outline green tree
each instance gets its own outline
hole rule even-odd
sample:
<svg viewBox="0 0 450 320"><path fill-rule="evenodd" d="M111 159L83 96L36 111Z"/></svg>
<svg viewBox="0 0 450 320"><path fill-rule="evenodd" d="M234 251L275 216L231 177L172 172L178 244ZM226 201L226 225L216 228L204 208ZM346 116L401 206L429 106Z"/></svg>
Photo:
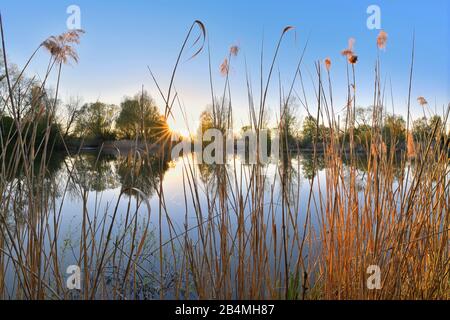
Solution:
<svg viewBox="0 0 450 320"><path fill-rule="evenodd" d="M405 143L406 139L406 131L405 127L406 123L402 116L394 115L386 115L384 120L384 124L382 130L382 135L387 146L389 147L393 147L400 144L401 145Z"/></svg>
<svg viewBox="0 0 450 320"><path fill-rule="evenodd" d="M105 140L113 139L114 137L113 129L118 110L117 106L113 105L110 105L100 102L85 104L79 112L76 123L75 132L79 137L90 138Z"/></svg>
<svg viewBox="0 0 450 320"><path fill-rule="evenodd" d="M203 111L200 116L200 124L198 129L198 133L201 138L205 132L209 129L211 129L215 127L214 125L214 121L212 113L208 110L204 111Z"/></svg>
<svg viewBox="0 0 450 320"><path fill-rule="evenodd" d="M284 104L280 110L280 123L279 128L280 132L281 148L284 150L289 149L290 146L295 145L298 140L299 132L298 128L299 126L299 122L297 116L298 104L297 106L296 101L293 97L289 101ZM287 148L285 148L285 144L287 144Z"/></svg>
<svg viewBox="0 0 450 320"><path fill-rule="evenodd" d="M424 117L418 119L413 122L413 136L416 141L420 141L424 140L426 136L430 133L430 127L429 127L427 119Z"/></svg>
<svg viewBox="0 0 450 320"><path fill-rule="evenodd" d="M370 145L372 134L372 127L366 124L362 124L355 128L354 133L356 143L364 147L366 147Z"/></svg>
<svg viewBox="0 0 450 320"><path fill-rule="evenodd" d="M446 136L445 135L445 127L444 129L442 118L437 115L433 115L429 120L425 117L416 120L413 124L413 136L416 141L426 141L431 135L436 128L436 134L435 138L438 140L444 138L442 135Z"/></svg>
<svg viewBox="0 0 450 320"><path fill-rule="evenodd" d="M430 125L431 133L437 126L437 130L436 131L438 135L442 130L443 128L443 122L441 117L437 115L432 116L429 121L429 127Z"/></svg>
<svg viewBox="0 0 450 320"><path fill-rule="evenodd" d="M133 139L137 137L144 138L145 140L153 142L159 139L160 137L169 132L167 124L160 113L153 99L149 96L147 92L145 92L136 94L133 98L126 98L121 104L121 110L116 122L116 128L120 138L129 139Z"/></svg>
<svg viewBox="0 0 450 320"><path fill-rule="evenodd" d="M311 116L307 116L304 120L303 122L302 133L302 144L304 145L308 145L312 144L316 136L317 128L317 123L315 118Z"/></svg>

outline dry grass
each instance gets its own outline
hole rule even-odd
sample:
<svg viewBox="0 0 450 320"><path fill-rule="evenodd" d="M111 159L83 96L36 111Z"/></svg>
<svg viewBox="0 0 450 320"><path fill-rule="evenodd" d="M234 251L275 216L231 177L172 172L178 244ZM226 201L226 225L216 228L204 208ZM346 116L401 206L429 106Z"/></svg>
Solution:
<svg viewBox="0 0 450 320"><path fill-rule="evenodd" d="M128 190L123 188L115 203L104 211L92 210L88 203L93 201L95 209L100 199L93 198L88 186L78 183L81 178L74 163L81 155L71 153L65 162L69 178L60 193L55 192L56 181L49 180L46 174L52 148L48 147L49 129L42 142L27 141L21 132L36 132L36 122L14 117L17 136L2 138L0 160L0 299L84 299L105 298L109 299L144 298L138 292L145 276L155 282L158 298L248 299L449 299L450 287L449 243L450 201L448 147L448 135L436 126L419 148L410 140L408 107L408 152L399 153L387 148L381 132L382 118L379 113L384 93L380 87L379 60L375 71L374 110L369 151L364 156L368 162L364 173L358 170L359 157L353 152L356 98L354 39L343 53L349 60L348 103L344 129L335 118L330 59L325 60L325 74L320 63L316 64L315 87L316 102L303 101L308 111L316 110L318 118L330 128L329 135L313 144L323 146L324 178L319 178L319 156L315 146L313 153L313 178L304 180L308 185L309 192L300 189L302 174L293 154L288 150L281 150L281 160L275 164L276 175L267 175L268 169L264 164L248 165L235 160L228 166L198 166L190 155L183 158L182 191L184 195L185 223L183 233L177 232L165 202L162 169L154 192L159 201L158 207L151 207L145 194L139 189ZM83 206L76 262L83 268L83 290L75 295L65 288L65 270L61 256L62 239L59 233L64 200L72 182ZM291 26L282 31L266 78L262 73L260 95L255 97L248 81L249 110L252 128L257 131L263 129L268 91L281 45ZM221 128L232 127L232 99L229 84L229 68L240 49L232 46L221 72L226 77L221 99L217 99L211 82L212 105L215 125ZM180 101L173 85L179 62L196 26L200 31L200 37L192 42L200 46L194 57L202 51L207 29L197 20L189 30L180 52L166 94L152 76L165 103L165 116L170 118L174 104ZM304 91L301 67L303 58L301 54L288 92L280 91L280 132L284 132L285 116L297 86ZM59 74L68 57L77 58L76 51L72 47L62 58L63 50L50 50L51 60L41 87L45 88L48 75L55 71ZM382 273L382 290L368 290L366 269L371 265L379 265ZM126 160L132 174L139 175L141 161L154 156L147 152L130 154ZM6 70L7 93L1 108L15 114L14 87ZM158 217L156 248L147 246L150 235L150 217ZM122 223L118 222L118 206L124 202L128 204ZM343 131L349 132L350 154L344 151L346 142L339 138ZM49 125L54 116L53 109L33 116L47 118ZM385 48L388 34L381 34L377 41L379 49ZM169 241L163 241L162 224L168 224ZM149 256L156 257L157 270L148 267ZM7 67L5 40L2 27L3 59ZM444 136L444 146L434 143ZM390 145L395 145L398 137L393 136ZM136 197L124 197L132 191ZM161 150L161 159L165 158L165 150Z"/></svg>

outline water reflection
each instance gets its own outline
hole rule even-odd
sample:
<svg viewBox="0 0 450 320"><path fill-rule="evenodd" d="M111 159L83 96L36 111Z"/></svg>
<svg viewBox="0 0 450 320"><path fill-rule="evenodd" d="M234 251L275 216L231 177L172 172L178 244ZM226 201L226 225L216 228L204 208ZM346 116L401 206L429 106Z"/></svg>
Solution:
<svg viewBox="0 0 450 320"><path fill-rule="evenodd" d="M142 158L135 158L130 156L126 158L122 158L117 161L118 165L118 170L119 182L125 194L135 196L137 193L136 189L143 193L148 197L151 197L158 188L164 177L165 172L170 168L170 160L155 156L149 156Z"/></svg>
<svg viewBox="0 0 450 320"><path fill-rule="evenodd" d="M176 160L172 161L168 158L155 155L140 156L140 154L124 156L120 156L105 154L99 154L95 152L87 152L74 156L70 156L60 153L54 153L47 162L45 174L41 175L39 171L41 159L35 159L35 179L44 179L44 184L34 183L30 184L47 190L33 190L35 194L41 192L51 193L56 196L62 193L66 181L68 192L75 197L83 191L90 192L101 192L120 188L123 193L130 196L135 196L139 193L151 198L162 182L166 173L175 166ZM282 157L277 164L277 170L282 183L290 195L297 187L299 176L311 181L316 178L318 173L326 169L326 162L323 154L302 153ZM211 190L216 189L221 184L219 180L225 179L225 173L232 173L236 163L234 159L225 165L219 165L197 164L200 181ZM19 166L20 170L16 170L14 176L10 174L6 175L8 182L14 181L15 197L23 198L24 193L28 192L26 184L23 166ZM368 171L369 162L366 156L358 158L353 164L362 180ZM391 162L383 164L393 166L394 179L399 179L404 172L400 164L400 156L395 156ZM253 167L240 157L237 164L249 168ZM341 160L346 169L351 165L345 156ZM16 208L16 211L22 211L23 208ZM414 175L414 164L411 169ZM15 201L16 205L22 202ZM183 192L182 187L179 192Z"/></svg>
<svg viewBox="0 0 450 320"><path fill-rule="evenodd" d="M176 257L192 243L200 243L199 237L206 236L214 240L214 245L231 250L231 245L226 238L216 237L213 231L216 227L225 234L235 234L237 226L246 232L262 233L274 226L283 225L282 216L288 225L285 232L296 242L287 244L293 260L297 259L297 243L301 234L296 232L297 228L305 225L305 213L309 211L312 218L320 200L317 180L322 184L325 178L326 162L322 154L294 154L282 158L279 162L260 167L248 164L240 158L232 159L227 165L185 164L189 162L190 154L173 161L157 155L140 155L119 156L99 154L94 152L71 156L55 154L43 178L47 183L35 185L34 195L42 195L42 203L31 203L36 207L53 207L58 222L49 232L56 230L54 236L60 247L62 266L81 263L76 253L81 252L80 244L84 232L92 232L93 246L104 247L106 253L115 252L105 264L105 281L109 283L122 283L121 279L127 279L129 267L120 259L126 260L134 255L127 250L143 249L139 260L132 262L140 266L142 280L134 289L140 297L157 297L161 291L168 292L177 278ZM24 212L32 212L23 206L30 203L28 184L23 173L11 178L15 207L10 210L14 212L16 224L10 223L12 228L22 228L26 223L17 224L18 218ZM359 158L355 163L362 184L369 165L366 158ZM190 169L202 184L195 190L187 177ZM204 257L210 253L201 252L202 247L197 247L199 260L195 262L201 264ZM34 228L39 219L37 214L33 220L22 219ZM144 279L160 272L161 268L164 272L160 279ZM264 183L252 183L251 174L262 178ZM273 244L274 251L281 252L281 242ZM350 164L343 156L342 165L348 170ZM164 203L160 202L160 189L164 189ZM311 208L305 200L312 195L317 198L311 198ZM72 195L72 199L63 199L67 191ZM143 200L143 194L148 198L149 210ZM236 241L244 246L243 238L238 237ZM85 216L89 228L83 229ZM254 215L257 209L265 215ZM111 237L107 236L107 230L111 230ZM160 244L163 254L159 255ZM262 207L255 209L255 203ZM247 200L250 196L257 200ZM398 166L396 173L402 170ZM140 236L146 241L140 242ZM146 228L150 221L148 233ZM124 201L123 194L128 196Z"/></svg>
<svg viewBox="0 0 450 320"><path fill-rule="evenodd" d="M170 167L170 162L166 159L156 156L149 156L143 157L130 155L126 157L120 156L91 153L84 153L74 157L68 157L62 161L66 163L64 173L69 177L68 188L69 192L73 195L77 195L79 190L90 192L92 191L99 192L121 188L124 194L131 196L137 195L138 191L150 198L154 193L163 178L165 173Z"/></svg>
<svg viewBox="0 0 450 320"><path fill-rule="evenodd" d="M86 153L75 157L67 159L68 167L72 167L74 169L69 171L72 178L69 183L69 190L74 191L80 188L87 191L95 191L100 192L109 189L114 189L120 186L118 174L116 168L116 157L107 155L99 156L93 153Z"/></svg>
<svg viewBox="0 0 450 320"><path fill-rule="evenodd" d="M76 193L79 189L83 190L100 192L113 189L122 188L125 194L134 196L137 192L132 189L138 189L150 198L154 194L166 172L175 165L174 161L155 155L142 157L129 155L125 157L105 154L98 154L94 152L88 152L72 157L56 152L47 162L45 178L48 186L54 186L56 182L61 181L62 176L70 175L69 190ZM326 169L326 162L323 154L302 153L281 158L278 164L280 176L284 177L283 181L288 185L295 187L295 180L299 175L297 171L301 170L301 176L308 180L312 180L316 177L317 173ZM221 171L233 169L233 162L226 165L210 165L204 164L198 164L201 181L205 184L217 183L216 178L221 177ZM354 164L358 172L362 175L368 171L368 157L360 157ZM18 192L23 186L24 174L23 169L16 171L14 176L6 175L9 182L16 178ZM397 180L402 174L402 170L398 157L393 159L394 176ZM349 162L344 156L342 159L344 166L349 167ZM250 167L250 165L239 159L239 164ZM40 159L36 159L35 168L39 168ZM39 175L37 171L36 177Z"/></svg>

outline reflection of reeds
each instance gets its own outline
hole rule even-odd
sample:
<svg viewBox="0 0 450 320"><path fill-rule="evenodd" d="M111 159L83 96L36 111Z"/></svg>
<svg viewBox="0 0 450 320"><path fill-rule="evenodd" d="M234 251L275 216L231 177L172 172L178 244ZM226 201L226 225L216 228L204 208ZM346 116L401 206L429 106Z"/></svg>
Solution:
<svg viewBox="0 0 450 320"><path fill-rule="evenodd" d="M7 99L2 101L2 111L8 111L12 118L13 123L8 132L0 132L0 208L0 297L4 299L12 298L27 299L60 299L74 297L66 288L65 266L62 258L62 251L72 248L75 259L75 263L88 271L83 273L83 291L79 297L84 298L102 297L119 299L123 297L120 291L130 291L130 275L133 274L136 259L140 258L148 234L149 218L146 224L138 226L138 210L128 206L125 217L123 234L115 233L113 242L112 232L116 226L117 207L123 196L121 194L114 209L106 212L91 211L88 207L89 193L95 181L83 178L77 164L80 154L73 154L63 162L67 169L68 178L63 183L50 175L54 141L50 139L51 130L58 98L58 89L62 65L72 59L76 62L78 57L73 44L78 44L81 31L68 32L60 36L52 37L39 46L13 82L9 74L2 20L0 20L3 60L7 82ZM65 245L60 232L64 208L64 200L73 184L72 191L79 196L82 206L79 242ZM24 81L24 74L36 52L44 46L50 53L50 60L44 77L39 84ZM53 98L48 97L44 89L51 73L56 69L57 75L56 92ZM112 278L117 279L124 285L122 289L105 292L105 282ZM18 98L18 94L32 91L31 105L25 110L22 102ZM136 208L140 207L145 198L138 189L134 191L141 195L136 198ZM106 271L111 264L117 267L112 273ZM101 202L97 197L94 201L96 210ZM44 123L47 127L42 130L39 123ZM66 152L70 154L62 138ZM126 251L123 255L120 250ZM4 124L2 117L2 130ZM78 249L78 255L74 252Z"/></svg>
<svg viewBox="0 0 450 320"><path fill-rule="evenodd" d="M343 148L335 146L340 129L330 130L331 136L324 138L326 175L325 184L312 176L309 195L298 194L293 198L286 195L292 188L291 174L285 171L286 165L279 164L279 181L281 185L281 199L277 199L272 185L268 196L264 191L271 182L266 180L259 165L248 166L244 170L234 167L229 170L213 169L216 188L207 192L207 219L198 198L199 183L195 177L195 165L187 164L185 190L192 198L198 221L197 231L200 242L194 247L187 237L186 250L196 291L200 298L325 298L329 299L406 298L446 298L448 289L448 217L448 185L445 181L448 175L447 150L429 146L422 161L414 164L414 174L404 174L412 168L407 160L415 155L414 143L408 131L408 158L397 155L395 148L388 148L381 132L382 123L379 111L382 107L379 67L379 60L376 74L375 103L369 151L366 156L368 161L364 184L357 187L357 154L350 153L350 168L343 165ZM350 131L350 145L354 144L353 132L355 117L355 63L357 59L353 51L354 40L350 40L349 48L345 52L353 71L352 81L349 85L349 104L346 122ZM318 65L318 115L332 127L339 126L333 116L331 81L329 81L330 95L327 100ZM366 288L367 267L374 264L381 266L383 290L371 291ZM303 226L298 221L298 202L302 199L308 203ZM266 91L262 91L259 113L251 110L260 120L264 115ZM386 47L387 33L380 33L376 43L381 50ZM318 229L313 228L311 220L314 211L319 218ZM394 147L400 137L393 135L387 144ZM325 65L329 75L331 62L327 58ZM275 206L281 207L281 212L273 210ZM251 107L257 104L250 100ZM430 171L435 166L438 172ZM402 171L398 173L397 164Z"/></svg>
<svg viewBox="0 0 450 320"><path fill-rule="evenodd" d="M49 180L47 174L51 153L46 146L34 151L34 145L22 137L23 130L36 131L35 123L14 117L18 138L1 135L0 176L0 298L51 299L73 297L66 288L61 253L61 222L66 194L71 191L77 194L82 204L81 221L78 244L74 244L76 261L83 269L83 289L78 298L103 298L115 299L142 298L138 293L146 279L153 283L158 298L291 299L399 299L406 298L449 299L449 217L448 150L435 143L437 137L444 139L443 146L448 146L448 135L436 125L420 149L416 149L408 126L406 130L408 150L400 156L394 148L400 138L394 135L386 142L382 132L382 93L378 59L375 78L373 119L361 179L360 158L353 152L356 102L355 56L352 39L344 52L352 71L348 76L348 103L344 129L335 117L331 76L331 59L325 59L326 81L320 63L316 63L316 135L308 165L298 162L288 148L283 149L273 177L266 175L268 168L261 164L247 165L235 161L228 165L197 165L190 155L179 160L183 163L180 191L184 196L184 224L182 233L176 226L166 203L163 183L167 160L166 148L162 148L157 155L137 151L121 158L124 181L118 198L100 211L101 191L92 193L92 183L82 175L79 163L85 160L80 154L73 154L64 161L69 176L61 194L54 191L57 181ZM272 74L284 36L292 27L283 30L274 52L267 76L261 75L259 96L255 97L248 79L249 113L252 128L257 131L263 129ZM215 96L211 80L213 122L215 126L225 129L232 127L232 104L229 74L231 59L237 56L239 48L233 45L228 54L226 67L220 71L226 78L221 100ZM165 119L172 115L173 104L179 101L173 85L179 62L195 25L200 29L200 48L194 55L201 53L207 30L199 20L191 26L179 53L167 92L163 92L151 73L165 104ZM302 53L288 93L280 86L280 117L278 126L287 141L285 118L297 85L305 92L301 69ZM382 273L382 290L369 291L366 286L368 265L379 265ZM61 50L49 50L53 57L47 74L51 73L54 62L60 65L67 60L60 57ZM157 217L156 240L150 244L150 217ZM8 78L9 90L5 106L15 110L13 88ZM377 44L380 49L385 47L388 34L380 34ZM7 271L13 274L14 294L10 295ZM151 206L147 198L152 192L158 201L157 208ZM140 186L144 174L153 178L146 187ZM326 134L318 135L322 122L330 127ZM119 222L119 206L124 203L126 208ZM303 104L308 113L312 112L304 94ZM325 153L320 158L316 149L320 144ZM156 267L150 269L148 263L153 256ZM340 136L343 130L350 137L348 142ZM350 156L344 150L349 141L351 148ZM44 160L36 165L37 152ZM69 51L68 57L76 58L76 51ZM48 131L42 144L49 144ZM7 67L5 47L3 42L4 62ZM13 156L5 154L4 150L13 150ZM98 168L98 157L91 168ZM307 183L305 192L300 183ZM301 169L308 171L304 178Z"/></svg>

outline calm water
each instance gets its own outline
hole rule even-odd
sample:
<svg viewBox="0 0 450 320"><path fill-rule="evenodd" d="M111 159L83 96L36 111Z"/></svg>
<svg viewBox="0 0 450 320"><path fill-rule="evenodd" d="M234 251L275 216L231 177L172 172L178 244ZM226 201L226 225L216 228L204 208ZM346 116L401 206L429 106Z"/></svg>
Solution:
<svg viewBox="0 0 450 320"><path fill-rule="evenodd" d="M191 155L169 162L157 158L135 162L131 159L112 156L99 156L95 153L86 153L76 157L56 155L49 166L48 185L50 213L48 218L50 234L57 234L61 270L65 270L70 265L80 265L80 243L83 221L83 212L87 212L92 228L91 233L98 244L104 242L109 229L112 224L110 251L119 246L125 255L129 245L132 231L136 226L137 234L142 234L146 224L150 222L144 249L138 261L144 278L148 276L138 294L142 299L159 297L160 287L151 276L159 271L159 246L163 244L166 274L164 286L169 291L177 271L170 269L173 263L172 244L175 244L175 251L182 250L184 241L188 238L195 246L199 239L197 226L217 218L220 206L217 196L217 167L193 164ZM314 228L319 221L315 208L320 205L320 194L324 197L326 169L320 156L316 164L318 172L314 174L314 164L311 154L295 155L289 163L272 163L264 167L262 174L265 178L264 191L264 212L268 231L274 223L279 227L281 223L281 180L285 181L292 212L289 223L288 236L292 238L295 228L302 231L308 209L308 199L311 192L311 224ZM252 166L246 165L240 158L233 158L221 170L227 170L227 189L229 201L225 204L229 217L231 234L236 231L238 210L232 200L240 190L244 195L248 192ZM249 228L251 224L252 202L244 202L245 223ZM124 267L114 257L105 264L106 272ZM363 160L358 171L358 183L362 186L365 180ZM198 186L196 206L193 203L192 175ZM296 260L298 253L293 244L290 248L292 262ZM57 231L53 226L52 221L59 221ZM11 268L9 274L11 281L15 278ZM46 249L50 250L50 241L46 241ZM93 254L93 260L99 257ZM197 215L201 210L202 216Z"/></svg>

